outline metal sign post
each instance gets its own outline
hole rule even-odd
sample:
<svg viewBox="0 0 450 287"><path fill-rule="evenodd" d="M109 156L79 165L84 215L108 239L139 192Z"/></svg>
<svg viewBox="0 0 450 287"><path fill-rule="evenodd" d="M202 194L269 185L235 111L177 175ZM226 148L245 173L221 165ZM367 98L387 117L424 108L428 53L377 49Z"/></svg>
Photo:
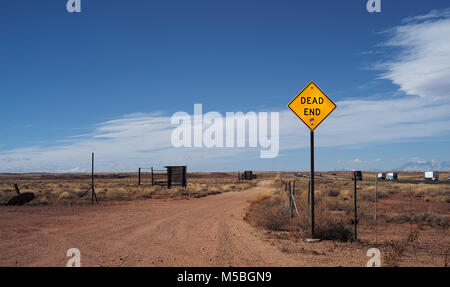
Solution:
<svg viewBox="0 0 450 287"><path fill-rule="evenodd" d="M311 234L312 238L314 238L315 222L314 211L315 213L314 206L314 131L311 131L310 134L310 201L311 205L310 209L311 213Z"/></svg>
<svg viewBox="0 0 450 287"><path fill-rule="evenodd" d="M353 175L354 179L354 239L356 242L357 238L357 178L356 174Z"/></svg>
<svg viewBox="0 0 450 287"><path fill-rule="evenodd" d="M375 223L375 231L376 239L376 243L378 243L377 225L377 208L378 194L377 187L378 175L376 175L375 180L375 215L374 219Z"/></svg>
<svg viewBox="0 0 450 287"><path fill-rule="evenodd" d="M288 107L310 130L310 161L311 170L310 173L310 183L309 187L310 191L311 230L311 235L313 239L315 236L314 193L314 130L338 107L326 95L314 82L310 82L289 104Z"/></svg>

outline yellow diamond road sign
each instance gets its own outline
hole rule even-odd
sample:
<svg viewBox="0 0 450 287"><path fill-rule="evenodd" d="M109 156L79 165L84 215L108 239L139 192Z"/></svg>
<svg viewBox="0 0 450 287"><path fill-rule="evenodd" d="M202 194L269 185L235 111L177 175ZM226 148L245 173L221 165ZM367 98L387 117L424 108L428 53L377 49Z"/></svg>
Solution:
<svg viewBox="0 0 450 287"><path fill-rule="evenodd" d="M314 82L310 82L296 98L294 98L288 106L303 122L311 131L314 131L325 119L337 106L320 89Z"/></svg>

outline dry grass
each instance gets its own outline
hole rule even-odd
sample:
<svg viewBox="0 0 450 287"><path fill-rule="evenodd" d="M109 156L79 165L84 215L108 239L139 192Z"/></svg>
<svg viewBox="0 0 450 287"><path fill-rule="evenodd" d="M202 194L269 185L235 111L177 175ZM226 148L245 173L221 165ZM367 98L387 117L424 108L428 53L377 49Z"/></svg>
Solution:
<svg viewBox="0 0 450 287"><path fill-rule="evenodd" d="M449 215L450 185L418 184L409 184L394 182L378 182L378 225L385 224L414 224L416 229L432 228L444 230L448 230L450 219ZM321 177L316 178L315 189L316 229L316 236L325 239L339 241L350 241L354 238L353 229L354 219L353 192L354 186L350 179L350 174L344 173L329 174L323 173ZM295 198L300 214L293 219L290 218L288 197L280 180L277 180L278 184L262 192L255 201L251 203L247 211L246 219L252 224L273 231L285 231L306 237L310 237L308 193L308 178L297 177L292 174L282 174L283 181L296 181L296 191ZM374 227L375 201L375 174L368 174L363 181L357 183L358 215L358 227ZM410 179L420 179L421 173L401 174L401 176ZM412 197L413 214L411 223L409 199L409 192L412 191Z"/></svg>
<svg viewBox="0 0 450 287"><path fill-rule="evenodd" d="M246 213L245 219L255 225L271 230L287 230L288 228L290 214L287 208L287 196L276 190L272 187L268 187L268 188L259 193L256 200L251 202Z"/></svg>
<svg viewBox="0 0 450 287"><path fill-rule="evenodd" d="M384 253L383 260L383 266L388 267L398 267L400 258L402 257L406 249L408 242L404 240L400 241L396 240L392 240L390 241L384 243L383 255Z"/></svg>
<svg viewBox="0 0 450 287"><path fill-rule="evenodd" d="M337 172L333 174L325 173L315 179L315 194L316 236L325 240L315 244L300 243L299 240L310 237L310 220L308 200L308 177L300 177L290 173L282 173L283 181L296 181L295 199L299 210L299 216L290 218L288 197L281 182L279 174L276 178L277 184L263 191L255 201L251 202L246 214L246 219L251 225L266 229L265 233L284 253L293 253L310 254L317 258L315 262L319 265L329 261L329 256L336 256L350 265L354 264L353 256L359 257L363 265L366 261L365 253L360 251L375 247L380 248L382 255L382 266L448 266L448 247L450 243L448 233L450 218L450 185L446 184L407 183L393 182L378 182L377 211L377 219L375 223L375 173L363 173L364 180L357 183L358 227L358 240L353 242L354 218L354 184L350 179L350 173ZM400 173L399 178L417 180L421 179L422 173Z"/></svg>
<svg viewBox="0 0 450 287"><path fill-rule="evenodd" d="M300 200L296 200L297 206L299 210L299 215L291 219L289 207L289 199L287 193L274 186L259 193L256 200L251 202L247 211L245 219L253 225L258 226L273 231L288 231L293 236L301 235L305 237L309 237L309 223L307 202ZM321 210L318 214L318 218L315 235L320 238L326 240L348 241L353 238L353 233L346 222L333 212L328 212ZM331 193L333 197L338 195Z"/></svg>
<svg viewBox="0 0 450 287"><path fill-rule="evenodd" d="M100 201L122 201L148 199L151 198L157 199L184 198L188 197L195 198L218 194L231 191L241 191L246 190L255 185L257 181L248 181L238 182L237 177L233 173L213 176L206 174L195 174L192 178L188 176L188 184L186 188L180 187L173 187L170 189L160 186L152 186L146 182L139 186L137 183L137 177L133 174L129 174L119 178L108 175L99 175L95 180L95 188L97 196ZM90 180L88 175L22 175L18 176L6 175L0 175L0 203L5 203L16 194L13 187L13 183L17 183L22 192L30 192L34 193L36 198L28 204L33 205L62 204L84 204L90 202L90 193L80 197L90 188Z"/></svg>

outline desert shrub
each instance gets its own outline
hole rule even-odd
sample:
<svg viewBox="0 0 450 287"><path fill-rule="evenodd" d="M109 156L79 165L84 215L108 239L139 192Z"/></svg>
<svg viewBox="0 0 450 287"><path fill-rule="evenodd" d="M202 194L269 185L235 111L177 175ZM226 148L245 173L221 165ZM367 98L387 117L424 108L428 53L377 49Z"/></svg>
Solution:
<svg viewBox="0 0 450 287"><path fill-rule="evenodd" d="M73 193L77 196L76 197L80 198L82 196L87 192L85 191L77 191Z"/></svg>
<svg viewBox="0 0 450 287"><path fill-rule="evenodd" d="M346 214L350 214L352 212L353 208L352 202L347 200L348 201L336 199L328 199L324 201L325 205L326 208L331 211L342 211Z"/></svg>
<svg viewBox="0 0 450 287"><path fill-rule="evenodd" d="M0 195L0 203L2 204L6 204L9 200L10 199L16 194L9 191L4 191L6 192L1 192Z"/></svg>
<svg viewBox="0 0 450 287"><path fill-rule="evenodd" d="M221 192L218 187L211 187L207 192L208 195L211 195L220 194Z"/></svg>
<svg viewBox="0 0 450 287"><path fill-rule="evenodd" d="M443 203L450 203L450 196L441 196L440 198L439 196L439 201Z"/></svg>
<svg viewBox="0 0 450 287"><path fill-rule="evenodd" d="M378 191L377 194L377 198L379 199L383 199L387 198L392 194L393 194L392 192L382 191Z"/></svg>
<svg viewBox="0 0 450 287"><path fill-rule="evenodd" d="M448 217L446 216L433 213L423 213L425 214L415 215L412 220L421 227L425 224L434 227L439 227L444 229L448 229L450 221ZM386 222L392 223L397 223L402 224L411 221L411 217L406 214L400 214L390 217L386 217Z"/></svg>
<svg viewBox="0 0 450 287"><path fill-rule="evenodd" d="M449 218L446 216L433 213L423 213L425 214L417 215L413 218L415 222L427 223L429 225L433 227L440 227L444 229L448 229L449 225Z"/></svg>
<svg viewBox="0 0 450 287"><path fill-rule="evenodd" d="M262 222L265 227L272 230L285 230L286 228L286 224L289 220L290 216L289 212L286 208L281 206L277 206L277 207L271 209L265 210L264 214L262 218Z"/></svg>
<svg viewBox="0 0 450 287"><path fill-rule="evenodd" d="M60 195L59 193L58 200L68 200L73 198L73 195L70 193L66 191L64 193L63 191Z"/></svg>
<svg viewBox="0 0 450 287"><path fill-rule="evenodd" d="M396 267L398 266L398 262L401 256L403 256L404 251L406 250L406 246L407 242L403 240L401 241L396 240L392 240L384 243L385 247L383 248L384 262L384 266L389 267Z"/></svg>
<svg viewBox="0 0 450 287"><path fill-rule="evenodd" d="M262 201L269 198L273 196L272 192L268 190L265 190L261 192L257 195L257 201Z"/></svg>
<svg viewBox="0 0 450 287"><path fill-rule="evenodd" d="M386 218L386 222L392 223L397 223L402 224L406 222L410 222L411 218L406 214L399 214L401 215L396 215L392 217L388 217Z"/></svg>
<svg viewBox="0 0 450 287"><path fill-rule="evenodd" d="M418 191L414 192L414 197L419 198L424 196L425 194L425 192L423 191Z"/></svg>
<svg viewBox="0 0 450 287"><path fill-rule="evenodd" d="M49 203L47 198L44 196L42 197L41 197L39 201L41 203L39 204L46 205Z"/></svg>
<svg viewBox="0 0 450 287"><path fill-rule="evenodd" d="M367 192L362 192L357 195L358 199L362 201L366 201L373 202L375 201L375 195L373 193L369 192L365 191Z"/></svg>
<svg viewBox="0 0 450 287"><path fill-rule="evenodd" d="M344 242L353 240L354 236L353 230L341 219L336 217L329 213L327 213L323 216L322 216L316 227L315 232L317 237L323 240L335 240Z"/></svg>
<svg viewBox="0 0 450 287"><path fill-rule="evenodd" d="M286 230L290 218L290 214L286 206L286 200L279 194L275 194L271 196L267 196L267 192L263 192L259 200L253 201L250 205L244 218L255 225L271 230L279 231L282 230Z"/></svg>
<svg viewBox="0 0 450 287"><path fill-rule="evenodd" d="M120 200L124 198L122 197L126 195L122 192L122 191L118 189L113 189L115 190L110 190L107 192L106 193L106 199L109 200Z"/></svg>
<svg viewBox="0 0 450 287"><path fill-rule="evenodd" d="M336 197L340 195L340 192L337 190L329 190L328 192L328 196L332 197Z"/></svg>

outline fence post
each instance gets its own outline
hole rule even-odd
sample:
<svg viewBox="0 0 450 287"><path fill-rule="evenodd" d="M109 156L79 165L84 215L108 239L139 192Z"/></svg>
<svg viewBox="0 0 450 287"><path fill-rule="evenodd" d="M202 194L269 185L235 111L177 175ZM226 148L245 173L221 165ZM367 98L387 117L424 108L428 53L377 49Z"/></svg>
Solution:
<svg viewBox="0 0 450 287"><path fill-rule="evenodd" d="M412 244L414 253L414 254L417 261L417 255L414 242L415 238L415 236L413 233L413 214L412 197L412 189L410 186L409 191L409 198L410 216L410 234L409 238Z"/></svg>
<svg viewBox="0 0 450 287"><path fill-rule="evenodd" d="M295 217L294 216L294 206L295 202L294 202L295 186L295 179L292 184L292 188L290 197L292 202L291 207L291 218Z"/></svg>
<svg viewBox="0 0 450 287"><path fill-rule="evenodd" d="M299 214L297 206L295 200L295 179L293 182L292 197L292 201L293 207L292 214L295 208L295 210L298 217L299 215Z"/></svg>
<svg viewBox="0 0 450 287"><path fill-rule="evenodd" d="M141 168L139 168L138 171L138 184L140 187L141 183Z"/></svg>
<svg viewBox="0 0 450 287"><path fill-rule="evenodd" d="M290 210L290 217L293 218L293 205L292 196L293 192L291 182L289 182L289 194Z"/></svg>
<svg viewBox="0 0 450 287"><path fill-rule="evenodd" d="M154 171L152 166L151 168L151 174L152 186L154 186Z"/></svg>
<svg viewBox="0 0 450 287"><path fill-rule="evenodd" d="M91 203L93 206L94 202L94 197L96 202L98 205L98 200L96 196L94 180L94 153L92 153L92 162L91 179L91 187L92 191L91 198Z"/></svg>
<svg viewBox="0 0 450 287"><path fill-rule="evenodd" d="M18 186L16 182L14 185L15 190L18 196L19 194L20 196L20 191Z"/></svg>

